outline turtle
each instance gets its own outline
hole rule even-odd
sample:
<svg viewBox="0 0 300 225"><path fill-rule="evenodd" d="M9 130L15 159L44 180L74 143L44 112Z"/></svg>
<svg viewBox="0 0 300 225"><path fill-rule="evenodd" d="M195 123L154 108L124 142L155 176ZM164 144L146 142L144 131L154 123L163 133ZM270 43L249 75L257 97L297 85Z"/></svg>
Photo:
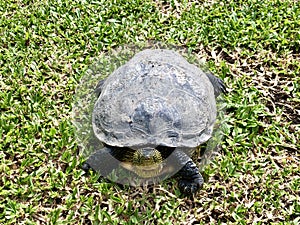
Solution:
<svg viewBox="0 0 300 225"><path fill-rule="evenodd" d="M202 69L190 63L176 51L167 49L146 49L137 53L127 62L117 69L104 80L100 81L96 87L95 91L97 98L92 114L92 125L95 136L104 145L89 156L82 166L85 171L93 170L98 171L104 176L110 174L119 164L124 168L142 178L156 177L164 174L173 172L181 177L177 185L185 193L195 193L202 187L204 180L197 166L190 157L196 148L211 138L217 114L216 99L220 94L227 92L224 82L210 72Z"/></svg>

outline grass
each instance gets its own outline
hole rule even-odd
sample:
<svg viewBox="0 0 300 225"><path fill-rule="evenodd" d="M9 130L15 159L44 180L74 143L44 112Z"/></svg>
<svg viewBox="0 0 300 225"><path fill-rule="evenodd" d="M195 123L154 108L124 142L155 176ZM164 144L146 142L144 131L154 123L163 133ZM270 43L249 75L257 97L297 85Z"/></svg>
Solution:
<svg viewBox="0 0 300 225"><path fill-rule="evenodd" d="M0 1L0 138L0 224L14 224L300 224L300 199L299 195L300 173L300 119L300 77L300 2L290 0L199 1L92 1L88 0L42 1ZM84 159L78 155L78 146L74 138L75 132L70 119L74 92L87 67L102 53L122 44L156 40L189 48L194 53L206 58L208 67L218 76L224 79L231 92L225 97L226 115L224 119L224 138L220 146L221 150L211 163L204 168L206 182L202 190L194 196L183 196L178 189L176 179L170 179L157 186L140 188L122 187L106 181L98 182L98 175L85 176L80 166Z"/></svg>

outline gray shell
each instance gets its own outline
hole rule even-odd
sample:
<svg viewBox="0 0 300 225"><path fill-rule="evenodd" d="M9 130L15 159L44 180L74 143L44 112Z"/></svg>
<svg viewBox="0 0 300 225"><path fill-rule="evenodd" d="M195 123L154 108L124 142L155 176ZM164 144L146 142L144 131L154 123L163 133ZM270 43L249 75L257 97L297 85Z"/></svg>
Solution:
<svg viewBox="0 0 300 225"><path fill-rule="evenodd" d="M138 53L132 59L112 73L103 84L102 91L95 105L93 113L93 127L95 134L99 140L109 145L123 147L123 146L132 147L165 145L163 146L191 148L195 147L206 141L211 137L213 125L216 118L216 106L213 86L204 72L195 66L187 62L183 57L171 50L152 50L148 49Z"/></svg>

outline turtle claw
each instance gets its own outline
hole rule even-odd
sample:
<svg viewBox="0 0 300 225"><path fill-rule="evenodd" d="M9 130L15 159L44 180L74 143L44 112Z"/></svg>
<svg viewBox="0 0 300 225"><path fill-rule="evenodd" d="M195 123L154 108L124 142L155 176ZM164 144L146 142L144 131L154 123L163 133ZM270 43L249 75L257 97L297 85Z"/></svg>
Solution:
<svg viewBox="0 0 300 225"><path fill-rule="evenodd" d="M202 186L203 184L203 180L198 178L197 179L191 180L181 179L178 184L181 191L185 193L186 194L193 194L197 192Z"/></svg>
<svg viewBox="0 0 300 225"><path fill-rule="evenodd" d="M91 168L91 167L88 163L84 162L81 167L82 169L83 170L87 173Z"/></svg>

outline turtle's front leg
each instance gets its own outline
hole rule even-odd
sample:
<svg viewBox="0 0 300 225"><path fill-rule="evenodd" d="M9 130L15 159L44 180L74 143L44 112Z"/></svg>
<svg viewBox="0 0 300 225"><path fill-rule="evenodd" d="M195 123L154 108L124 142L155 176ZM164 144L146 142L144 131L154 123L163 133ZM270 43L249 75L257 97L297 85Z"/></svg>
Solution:
<svg viewBox="0 0 300 225"><path fill-rule="evenodd" d="M189 160L179 172L182 178L179 182L179 187L183 192L188 193L194 193L198 191L202 186L204 182L202 175L200 173L198 168L195 163L191 160L190 162Z"/></svg>
<svg viewBox="0 0 300 225"><path fill-rule="evenodd" d="M120 163L120 161L115 158L112 154L112 149L108 148L109 147L105 147L99 150L98 150L90 155L88 159L83 163L82 168L83 170L87 172L92 169L93 170L100 173L101 175L105 177L110 174L113 170L118 168Z"/></svg>
<svg viewBox="0 0 300 225"><path fill-rule="evenodd" d="M176 169L177 168L182 168L177 173L181 176L181 180L179 182L179 187L184 193L188 194L197 192L202 186L204 182L203 178L199 171L198 167L196 165L192 160L186 153L182 151L177 149L170 156L170 161Z"/></svg>

